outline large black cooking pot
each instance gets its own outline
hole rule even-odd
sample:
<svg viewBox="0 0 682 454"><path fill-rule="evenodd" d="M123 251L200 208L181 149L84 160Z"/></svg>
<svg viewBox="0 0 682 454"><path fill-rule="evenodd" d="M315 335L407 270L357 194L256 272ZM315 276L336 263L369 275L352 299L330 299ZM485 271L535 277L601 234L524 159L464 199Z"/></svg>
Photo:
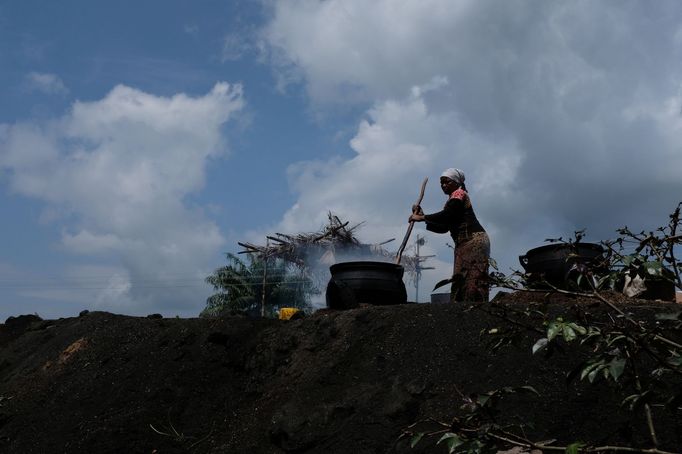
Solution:
<svg viewBox="0 0 682 454"><path fill-rule="evenodd" d="M543 281L563 289L569 283L572 272L576 271L576 265L584 265L598 270L602 268L601 260L605 251L601 245L594 243L556 243L535 248L528 251L525 255L519 256L519 260L528 275L530 284L541 284Z"/></svg>
<svg viewBox="0 0 682 454"><path fill-rule="evenodd" d="M357 307L361 304L383 305L402 304L407 303L407 295L405 286L402 280L404 269L401 265L386 262L356 261L333 264L330 268L331 277L326 290L326 302L328 307L332 309L348 309Z"/></svg>

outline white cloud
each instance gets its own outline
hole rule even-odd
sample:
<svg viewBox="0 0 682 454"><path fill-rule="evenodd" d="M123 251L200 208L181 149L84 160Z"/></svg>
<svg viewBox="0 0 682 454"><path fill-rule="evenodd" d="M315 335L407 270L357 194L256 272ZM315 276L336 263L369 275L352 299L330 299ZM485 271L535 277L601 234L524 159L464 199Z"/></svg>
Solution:
<svg viewBox="0 0 682 454"><path fill-rule="evenodd" d="M66 249L75 253L84 254L104 254L123 249L126 247L124 240L117 236L109 233L96 235L86 230L82 230L75 234L71 234L67 232L62 232L62 242Z"/></svg>
<svg viewBox="0 0 682 454"><path fill-rule="evenodd" d="M576 229L587 228L589 240L610 238L623 224L651 227L665 222L682 195L682 139L679 86L682 79L681 4L634 2L619 5L607 2L480 1L420 0L411 1L305 0L274 3L272 21L262 30L273 54L273 63L288 81L296 73L317 109L334 108L336 103L365 102L374 106L350 143L355 155L350 159L292 165L292 185L301 195L280 226L294 230L321 223L327 208L366 222L374 237L399 236L423 175L433 178L425 208L438 209L435 180L443 168L455 166L465 170L478 215L492 236L493 253L504 266L518 266L515 256L553 236L569 235ZM449 251L440 247L440 257L449 257Z"/></svg>
<svg viewBox="0 0 682 454"><path fill-rule="evenodd" d="M42 124L19 123L0 127L0 170L4 170L11 188L17 193L43 200L51 213L48 219L58 219L54 212L69 214L76 222L65 224L62 236L62 248L72 253L118 259L126 272L103 291L98 301L118 311L124 294L136 312L149 310L162 304L171 310L186 310L192 306L195 312L204 303L196 288L179 288L169 285L167 289L142 285L144 279L170 283L180 275L199 281L205 276L211 259L224 242L218 227L203 215L199 208L187 206L183 198L202 189L208 161L227 153L221 127L243 107L241 87L219 82L208 94L196 98L181 94L170 97L160 97L125 86L117 86L101 100L75 103L69 113L58 119Z"/></svg>
<svg viewBox="0 0 682 454"><path fill-rule="evenodd" d="M57 75L48 73L31 72L25 76L25 81L29 90L36 91L51 95L63 95L68 93L68 89Z"/></svg>

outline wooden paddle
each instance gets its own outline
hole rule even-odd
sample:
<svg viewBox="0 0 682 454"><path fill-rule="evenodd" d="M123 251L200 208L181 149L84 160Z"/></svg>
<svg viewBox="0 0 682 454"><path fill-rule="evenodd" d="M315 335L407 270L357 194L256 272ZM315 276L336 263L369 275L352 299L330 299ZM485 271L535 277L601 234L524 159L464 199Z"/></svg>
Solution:
<svg viewBox="0 0 682 454"><path fill-rule="evenodd" d="M400 264L403 252L405 248L412 231L414 225L414 221L410 221L409 224L408 229L404 238L399 248L396 258L396 264ZM423 199L426 185L428 181L428 177L424 179L424 180L421 186L421 189L419 197L415 205L418 206L420 205Z"/></svg>

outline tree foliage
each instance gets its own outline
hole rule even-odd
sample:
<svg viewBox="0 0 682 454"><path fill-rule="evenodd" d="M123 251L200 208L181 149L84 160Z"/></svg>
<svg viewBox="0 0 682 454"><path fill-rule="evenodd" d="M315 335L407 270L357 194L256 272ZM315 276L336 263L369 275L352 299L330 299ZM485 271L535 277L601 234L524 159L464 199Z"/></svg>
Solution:
<svg viewBox="0 0 682 454"><path fill-rule="evenodd" d="M235 311L260 312L263 301L265 302L264 312L266 316L272 316L282 307L293 307L303 309L310 308L310 296L319 292L303 269L295 267L280 259L270 259L265 261L252 254L248 254L248 262L243 261L234 254L226 253L227 265L219 268L206 278L206 282L212 285L216 293L208 297L206 306L199 316L205 317L218 316Z"/></svg>

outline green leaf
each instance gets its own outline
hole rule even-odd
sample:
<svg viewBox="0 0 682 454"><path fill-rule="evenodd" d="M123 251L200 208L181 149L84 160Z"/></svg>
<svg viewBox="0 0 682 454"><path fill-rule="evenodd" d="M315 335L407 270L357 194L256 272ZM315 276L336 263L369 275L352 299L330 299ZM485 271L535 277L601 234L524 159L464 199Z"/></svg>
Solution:
<svg viewBox="0 0 682 454"><path fill-rule="evenodd" d="M588 379L590 383L593 383L595 379L596 379L599 372L607 368L608 367L604 364L600 364L595 368L588 374Z"/></svg>
<svg viewBox="0 0 682 454"><path fill-rule="evenodd" d="M486 405L489 401L491 397L490 395L484 394L480 394L482 395L478 395L477 401L478 403L481 407L485 407Z"/></svg>
<svg viewBox="0 0 682 454"><path fill-rule="evenodd" d="M584 367L584 368L581 373L580 378L582 380L586 378L591 371L597 367L598 367L599 363L600 362L594 362L596 363L591 363Z"/></svg>
<svg viewBox="0 0 682 454"><path fill-rule="evenodd" d="M598 361L588 364L583 370L581 374L581 380L588 378L589 382L593 382L599 372L603 369L607 367L603 359Z"/></svg>
<svg viewBox="0 0 682 454"><path fill-rule="evenodd" d="M533 387L529 385L524 385L519 388L519 390L525 390L533 393L537 395L538 396L540 396L539 392Z"/></svg>
<svg viewBox="0 0 682 454"><path fill-rule="evenodd" d="M548 341L550 341L554 339L561 331L562 325L564 324L555 322L551 322L548 327L547 332L547 337Z"/></svg>
<svg viewBox="0 0 682 454"><path fill-rule="evenodd" d="M588 330L584 327L573 322L572 322L567 325L569 326L580 335L586 335L588 332Z"/></svg>
<svg viewBox="0 0 682 454"><path fill-rule="evenodd" d="M549 341L547 338L541 338L533 345L532 350L532 354L534 354L538 351L544 349L547 345Z"/></svg>
<svg viewBox="0 0 682 454"><path fill-rule="evenodd" d="M609 363L608 368L609 374L613 377L614 381L618 381L619 378L622 374L625 368L626 364L626 359L622 358L615 358Z"/></svg>
<svg viewBox="0 0 682 454"><path fill-rule="evenodd" d="M626 336L624 335L618 335L608 340L607 345L607 346L611 346L614 343L618 341L626 338Z"/></svg>
<svg viewBox="0 0 682 454"><path fill-rule="evenodd" d="M565 450L565 454L579 454L580 451L582 447L586 446L585 444L580 442L576 442L571 444L567 446Z"/></svg>
<svg viewBox="0 0 682 454"><path fill-rule="evenodd" d="M631 256L626 256L622 258L622 262L625 267L629 267L633 262L633 261L638 260L638 257L640 256L634 255L629 255Z"/></svg>
<svg viewBox="0 0 682 454"><path fill-rule="evenodd" d="M445 441L448 448L448 453L450 454L454 452L456 448L465 442L456 434L451 432L447 432L440 438L436 444L440 444L441 442Z"/></svg>
<svg viewBox="0 0 682 454"><path fill-rule="evenodd" d="M581 340L581 344L583 344L589 340L595 337L601 336L601 332L600 329L592 326L590 326L586 335L586 337Z"/></svg>
<svg viewBox="0 0 682 454"><path fill-rule="evenodd" d="M562 335L567 342L570 342L576 339L577 336L573 328L569 325L563 325Z"/></svg>
<svg viewBox="0 0 682 454"><path fill-rule="evenodd" d="M419 432L412 437L410 441L410 447L413 448L418 444L425 434L424 432Z"/></svg>

